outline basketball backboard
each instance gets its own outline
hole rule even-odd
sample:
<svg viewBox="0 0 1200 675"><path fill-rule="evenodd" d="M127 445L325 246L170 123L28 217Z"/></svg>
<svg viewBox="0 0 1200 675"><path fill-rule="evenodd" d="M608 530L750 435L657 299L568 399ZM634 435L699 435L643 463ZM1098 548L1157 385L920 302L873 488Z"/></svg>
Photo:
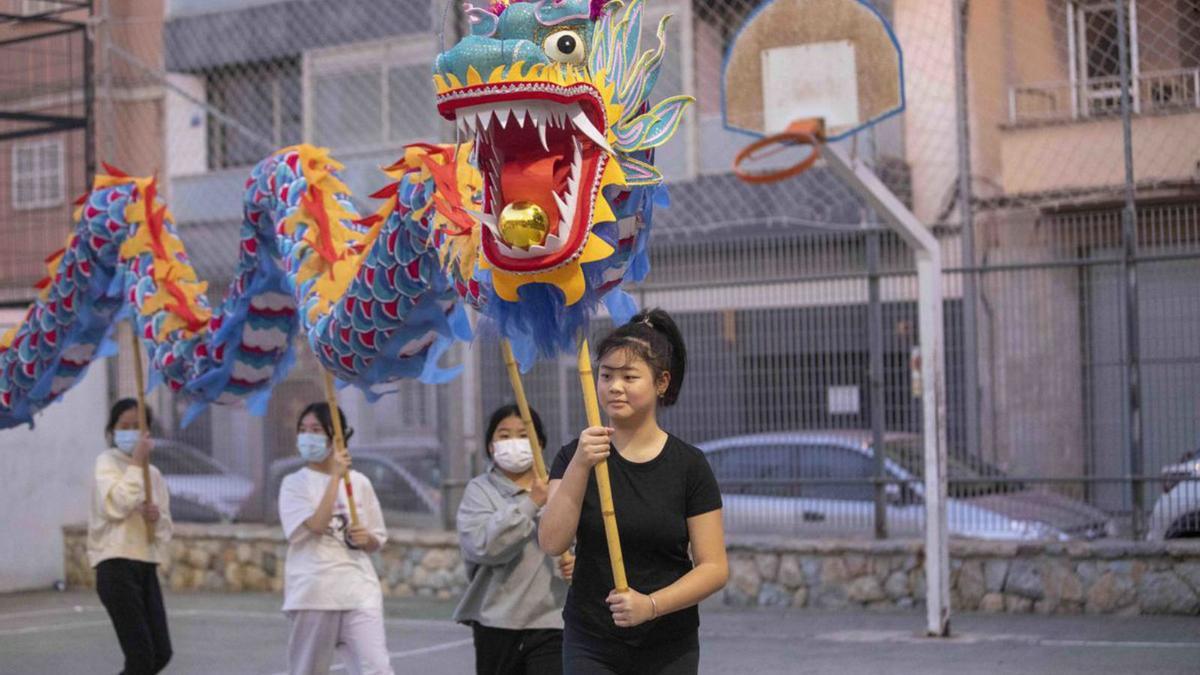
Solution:
<svg viewBox="0 0 1200 675"><path fill-rule="evenodd" d="M885 17L866 0L766 0L745 20L727 52L723 72L723 112L727 128L760 137L781 133L799 119L823 119L826 141L837 141L904 110L903 58L899 44Z"/></svg>

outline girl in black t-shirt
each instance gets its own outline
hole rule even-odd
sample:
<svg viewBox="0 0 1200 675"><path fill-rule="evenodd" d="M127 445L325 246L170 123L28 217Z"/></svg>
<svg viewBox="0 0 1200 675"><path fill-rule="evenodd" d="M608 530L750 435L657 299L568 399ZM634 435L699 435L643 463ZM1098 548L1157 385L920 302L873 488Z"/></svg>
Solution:
<svg viewBox="0 0 1200 675"><path fill-rule="evenodd" d="M657 423L657 407L672 405L678 397L686 366L686 350L678 328L664 311L654 310L640 314L599 343L597 397L612 426L585 428L578 440L562 448L550 472L549 497L539 528L539 542L546 554L559 555L576 541L576 567L564 610L563 664L566 675L590 675L594 673L691 674L698 672L698 603L724 586L728 577L719 490L703 452L662 430ZM593 466L607 458L629 591L617 594L614 588Z"/></svg>

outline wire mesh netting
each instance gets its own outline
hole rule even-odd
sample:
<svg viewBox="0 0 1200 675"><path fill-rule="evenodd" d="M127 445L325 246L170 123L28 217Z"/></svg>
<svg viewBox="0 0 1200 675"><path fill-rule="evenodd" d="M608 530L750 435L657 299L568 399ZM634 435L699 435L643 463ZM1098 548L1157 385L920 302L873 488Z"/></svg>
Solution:
<svg viewBox="0 0 1200 675"><path fill-rule="evenodd" d="M1200 123L1200 5L1181 0L966 2L877 2L904 50L906 111L844 142L937 236L943 246L951 534L1005 538L1180 534L1200 506L1200 489L1180 463L1200 438L1200 204L1196 188ZM661 417L666 429L708 450L727 497L728 525L735 530L872 534L879 500L888 533L907 536L922 527L921 463L911 461L921 436L916 279L912 254L858 195L821 165L788 182L750 187L731 175L732 159L750 138L725 129L721 65L742 24L760 2L651 0L642 32L652 41L658 18L673 14L657 98L686 92L697 99L674 140L655 157L670 182L672 207L655 215L651 275L633 294L678 316L693 360L680 403ZM332 148L363 213L406 143L454 138L435 112L430 67L435 54L465 30L461 11L438 0L379 3L362 0L171 1L162 16L97 3L96 145L101 157L133 173L162 172L171 209L198 270L219 296L234 267L243 180L251 164L278 147L305 141ZM468 366L464 380L436 387L404 382L375 405L344 394L361 457L379 460L372 479L396 485L396 510L433 517L453 506L452 487L482 468L481 421L511 396L497 344L485 328L477 344L454 355ZM316 365L303 356L293 376L277 389L265 419L217 407L183 430L178 425L183 404L158 394L162 433L229 478L232 507L210 507L207 518L270 519L277 478L294 464L294 415L322 394ZM540 363L527 377L526 390L547 424L551 453L585 425L573 359ZM0 60L30 86L51 88L53 77ZM116 393L133 391L127 368L115 364ZM58 247L31 235L12 238L33 251ZM5 288L23 287L40 269L7 278ZM198 513L216 500L197 494ZM877 453L872 430L886 439Z"/></svg>

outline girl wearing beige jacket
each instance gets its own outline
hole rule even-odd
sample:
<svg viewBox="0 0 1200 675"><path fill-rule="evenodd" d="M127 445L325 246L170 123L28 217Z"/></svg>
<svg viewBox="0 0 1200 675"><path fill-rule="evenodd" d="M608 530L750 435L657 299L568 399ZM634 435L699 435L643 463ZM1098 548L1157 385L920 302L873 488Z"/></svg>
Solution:
<svg viewBox="0 0 1200 675"><path fill-rule="evenodd" d="M150 437L139 432L137 401L123 398L113 406L104 432L109 448L98 456L95 466L88 532L88 563L95 569L97 592L113 623L125 660L123 675L158 674L173 656L158 575L158 565L165 561L173 526L169 508L169 496L163 477L156 467L150 466L152 500L147 503L142 468L148 463L152 445ZM147 422L152 417L147 409Z"/></svg>

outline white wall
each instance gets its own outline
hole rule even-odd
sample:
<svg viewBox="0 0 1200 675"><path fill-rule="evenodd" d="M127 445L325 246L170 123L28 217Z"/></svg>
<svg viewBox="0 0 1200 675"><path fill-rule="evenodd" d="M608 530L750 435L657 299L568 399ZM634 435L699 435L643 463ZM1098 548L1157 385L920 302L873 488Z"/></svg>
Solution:
<svg viewBox="0 0 1200 675"><path fill-rule="evenodd" d="M3 463L6 485L0 491L0 570L0 592L49 586L64 575L61 527L65 524L86 522L89 508L94 460L104 448L103 432L107 411L107 372L103 360L93 364L87 375L57 403L49 407L35 418L35 428L21 427L0 431L0 459Z"/></svg>
<svg viewBox="0 0 1200 675"><path fill-rule="evenodd" d="M173 151L166 154L167 175L170 177L205 173L208 169L207 148L207 112L204 107L192 101L206 101L205 81L199 77L176 73L167 75L168 85L179 89L168 89L166 96L166 138L170 141ZM185 98L178 91L186 92L192 100Z"/></svg>
<svg viewBox="0 0 1200 675"><path fill-rule="evenodd" d="M914 214L925 224L936 221L948 193L955 188L958 175L957 154L953 3L924 0L897 0L894 4L894 26L898 39L904 50L907 111L903 116L907 157L911 170Z"/></svg>

